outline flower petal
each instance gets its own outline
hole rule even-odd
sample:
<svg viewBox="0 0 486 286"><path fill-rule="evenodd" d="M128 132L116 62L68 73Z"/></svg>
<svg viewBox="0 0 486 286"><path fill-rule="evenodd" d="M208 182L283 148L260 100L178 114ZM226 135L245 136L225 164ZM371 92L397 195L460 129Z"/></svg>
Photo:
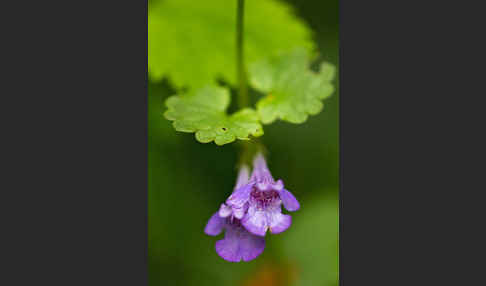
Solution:
<svg viewBox="0 0 486 286"><path fill-rule="evenodd" d="M244 261L249 261L254 259L260 255L264 250L265 246L265 240L263 237L254 235L248 232L245 232L247 233L241 235L240 240L240 247L239 252L241 256Z"/></svg>
<svg viewBox="0 0 486 286"><path fill-rule="evenodd" d="M246 212L248 208L248 203L246 203L241 207L235 206L233 206L232 210L235 218L236 217L238 219L242 219Z"/></svg>
<svg viewBox="0 0 486 286"><path fill-rule="evenodd" d="M244 227L251 233L260 236L265 236L266 232L268 228L266 214L264 210L260 210L256 209L256 207L250 205L248 212L245 216L241 222Z"/></svg>
<svg viewBox="0 0 486 286"><path fill-rule="evenodd" d="M248 183L249 179L249 167L246 165L242 165L239 171L237 181L234 190L235 191L244 185Z"/></svg>
<svg viewBox="0 0 486 286"><path fill-rule="evenodd" d="M260 153L255 156L253 164L253 170L251 178L251 180L256 180L258 183L258 187L262 190L267 190L269 185L273 184L274 180L269 170L265 160L262 154Z"/></svg>
<svg viewBox="0 0 486 286"><path fill-rule="evenodd" d="M239 247L238 242L236 239L232 239L224 238L224 239L217 241L215 245L216 251L220 257L221 256L224 259L231 262L238 262L241 260L241 256L239 252Z"/></svg>
<svg viewBox="0 0 486 286"><path fill-rule="evenodd" d="M296 211L300 208L300 204L290 191L283 189L279 191L278 190L279 196L280 198L283 203L284 207L289 211Z"/></svg>
<svg viewBox="0 0 486 286"><path fill-rule="evenodd" d="M215 213L209 220L205 228L204 232L209 235L214 236L220 234L223 228L225 219L220 217L218 213Z"/></svg>
<svg viewBox="0 0 486 286"><path fill-rule="evenodd" d="M273 190L277 191L281 191L284 187L283 181L279 179L278 181L274 183L272 187L273 187Z"/></svg>
<svg viewBox="0 0 486 286"><path fill-rule="evenodd" d="M253 183L249 183L235 190L231 196L226 200L227 204L234 206L241 207L249 200L250 194L253 187Z"/></svg>
<svg viewBox="0 0 486 286"><path fill-rule="evenodd" d="M232 214L232 209L231 207L224 204L224 203L222 204L221 205L218 213L221 218L225 218Z"/></svg>
<svg viewBox="0 0 486 286"><path fill-rule="evenodd" d="M269 229L272 234L277 234L282 232L289 228L292 222L291 216L289 215L282 214L281 212L269 212L267 217L268 221Z"/></svg>
<svg viewBox="0 0 486 286"><path fill-rule="evenodd" d="M227 224L226 229L226 233L224 239L217 241L215 247L218 254L224 259L231 262L238 262L242 259L245 261L249 261L256 258L258 256L264 251L265 243L264 238L251 234L242 227L231 224Z"/></svg>

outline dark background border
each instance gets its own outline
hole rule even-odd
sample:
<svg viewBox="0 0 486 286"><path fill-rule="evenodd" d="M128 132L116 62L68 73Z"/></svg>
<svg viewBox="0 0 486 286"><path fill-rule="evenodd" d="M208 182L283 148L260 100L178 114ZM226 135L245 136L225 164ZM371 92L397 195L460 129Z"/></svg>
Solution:
<svg viewBox="0 0 486 286"><path fill-rule="evenodd" d="M147 1L88 1L78 2L54 1L25 1L0 4L3 26L7 31L2 34L2 46L8 49L2 53L2 65L8 76L2 80L2 96L3 123L9 126L1 140L8 145L2 149L2 163L6 171L2 177L2 192L9 198L2 198L2 217L7 221L2 230L2 266L1 285L147 285Z"/></svg>
<svg viewBox="0 0 486 286"><path fill-rule="evenodd" d="M24 2L2 3L3 39L2 68L6 71L2 86L3 144L2 209L5 222L2 229L4 270L1 285L28 285L26 281L56 285L147 285L147 245L147 97L147 1ZM464 266L468 261L463 253L477 253L470 241L477 236L464 228L482 229L482 223L470 223L471 219L480 217L481 200L473 198L466 191L484 192L484 181L472 162L482 163L484 142L479 138L484 132L484 111L472 99L482 97L484 88L474 85L483 73L471 73L467 64L477 67L478 59L473 56L485 52L478 40L484 37L481 9L466 9L440 1L340 1L340 120L341 180L340 285L433 285L444 284L465 285L473 273Z"/></svg>

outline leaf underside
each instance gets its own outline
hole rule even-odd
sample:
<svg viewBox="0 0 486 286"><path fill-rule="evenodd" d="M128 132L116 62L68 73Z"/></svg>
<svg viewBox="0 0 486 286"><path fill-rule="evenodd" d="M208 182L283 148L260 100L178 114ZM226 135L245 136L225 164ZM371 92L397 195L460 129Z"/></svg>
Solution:
<svg viewBox="0 0 486 286"><path fill-rule="evenodd" d="M263 135L263 130L256 111L249 108L245 108L237 112L230 115L226 115L226 110L230 102L230 96L229 92L226 88L214 86L207 86L193 92L169 97L166 102L168 109L164 114L167 119L173 121L173 126L177 131L186 132L196 132L195 136L198 141L202 143L207 143L213 141L218 145L222 145L233 142L237 139L244 140L249 140L251 136L257 137Z"/></svg>

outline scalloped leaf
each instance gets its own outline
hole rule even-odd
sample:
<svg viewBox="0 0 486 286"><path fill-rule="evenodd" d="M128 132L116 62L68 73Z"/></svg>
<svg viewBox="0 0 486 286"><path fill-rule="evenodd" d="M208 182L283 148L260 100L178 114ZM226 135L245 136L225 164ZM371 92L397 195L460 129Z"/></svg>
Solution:
<svg viewBox="0 0 486 286"><path fill-rule="evenodd" d="M235 141L235 139L248 140L250 135L257 137L263 135L263 130L257 112L250 108L245 108L231 115L226 115L226 110L230 102L230 95L228 89L222 87L212 86L207 86L193 92L169 97L166 101L168 109L164 115L168 120L173 121L173 125L176 130L182 132L196 132L195 136L198 141L202 143L207 143L213 141L218 145L223 145Z"/></svg>
<svg viewBox="0 0 486 286"><path fill-rule="evenodd" d="M297 124L305 122L309 115L316 115L322 110L323 106L322 100L330 96L333 92L334 88L331 82L334 78L335 70L334 66L328 63L322 63L320 67L320 71L317 73L309 69L311 60L308 52L303 49L297 49L292 52L252 64L249 69L250 83L254 88L267 95L257 102L257 109L262 123L267 124L271 123L278 119Z"/></svg>
<svg viewBox="0 0 486 286"><path fill-rule="evenodd" d="M195 1L191 0L165 0L158 2L151 2L149 6L148 19L148 66L150 79L156 81L168 76L170 82L177 88L187 87L194 88L199 88L220 78L234 85L236 81L236 14L237 0L229 0ZM288 4L274 0L246 0L245 5L244 33L245 41L245 61L250 62L268 57L282 51L290 50L299 46L303 46L311 50L315 48L312 38L311 31L303 21L296 17Z"/></svg>

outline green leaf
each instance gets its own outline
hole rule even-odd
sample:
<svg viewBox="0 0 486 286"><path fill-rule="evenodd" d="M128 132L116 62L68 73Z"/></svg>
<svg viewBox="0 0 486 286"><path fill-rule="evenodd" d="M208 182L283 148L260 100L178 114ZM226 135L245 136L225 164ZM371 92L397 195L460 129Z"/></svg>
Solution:
<svg viewBox="0 0 486 286"><path fill-rule="evenodd" d="M268 59L257 62L251 65L249 69L250 79L250 84L256 89L267 95L257 102L257 109L261 119L264 124L268 124L278 119L294 123L302 123L306 121L309 115L316 115L322 110L323 106L322 100L330 96L335 89L331 83L334 77L335 69L333 65L326 63L321 64L319 73L314 72L309 69L311 59L308 52L303 49L297 49L292 52Z"/></svg>
<svg viewBox="0 0 486 286"><path fill-rule="evenodd" d="M256 111L249 108L245 108L231 115L226 115L226 110L230 102L230 96L229 92L226 88L214 86L207 86L193 92L169 97L166 102L168 109L164 115L169 120L173 121L173 126L177 131L186 132L196 132L196 139L202 143L207 143L213 141L218 145L223 145L235 141L235 139L245 140L249 140L249 135L257 137L263 135L263 130Z"/></svg>
<svg viewBox="0 0 486 286"><path fill-rule="evenodd" d="M158 2L151 2L149 6L148 19L148 65L150 80L159 80L167 76L175 88L188 87L201 87L216 80L221 78L232 84L236 84L236 14L237 0L229 0L195 1L191 0L166 0ZM244 34L245 47L245 61L250 62L264 58L302 45L311 51L315 47L311 39L311 31L301 20L295 17L289 5L275 0L246 0L245 5Z"/></svg>

